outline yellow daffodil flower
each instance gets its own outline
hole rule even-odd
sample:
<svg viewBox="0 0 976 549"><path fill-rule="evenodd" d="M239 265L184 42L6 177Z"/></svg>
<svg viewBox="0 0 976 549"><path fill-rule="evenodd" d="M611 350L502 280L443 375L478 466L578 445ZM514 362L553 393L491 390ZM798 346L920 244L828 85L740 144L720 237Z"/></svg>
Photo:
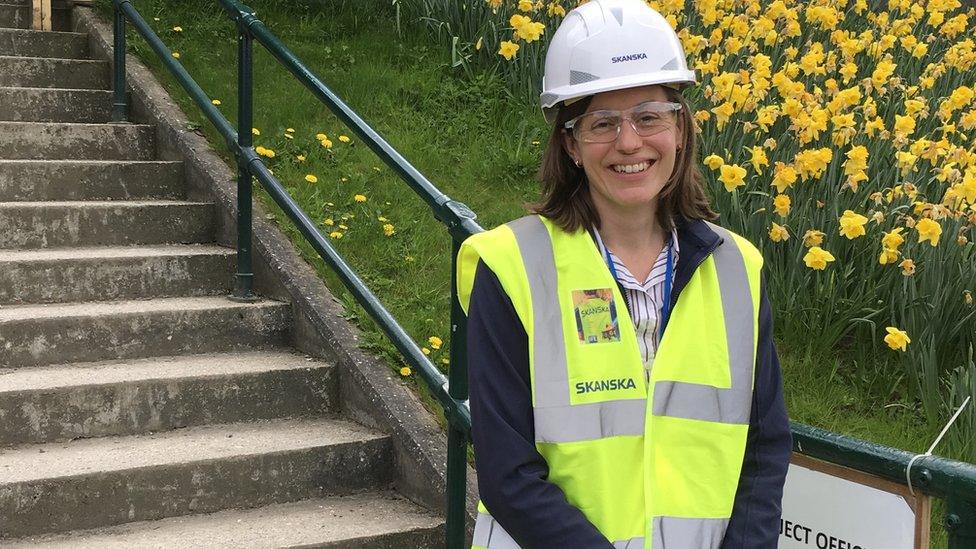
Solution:
<svg viewBox="0 0 976 549"><path fill-rule="evenodd" d="M499 55L503 56L506 60L511 61L516 55L520 47L519 45L513 42L509 41L502 41L499 48L498 53Z"/></svg>
<svg viewBox="0 0 976 549"><path fill-rule="evenodd" d="M711 170L718 170L724 163L724 159L716 154L711 154L703 159L704 164L708 166Z"/></svg>
<svg viewBox="0 0 976 549"><path fill-rule="evenodd" d="M911 276L915 273L916 267L915 263L912 259L906 258L899 265L902 269L902 274L907 277L907 276Z"/></svg>
<svg viewBox="0 0 976 549"><path fill-rule="evenodd" d="M773 222L770 229L768 233L769 238L774 242L779 242L784 241L789 239L789 233L785 227Z"/></svg>
<svg viewBox="0 0 976 549"><path fill-rule="evenodd" d="M858 214L851 210L846 210L839 219L839 234L844 236L850 240L866 234L864 225L868 222L868 218L862 215Z"/></svg>
<svg viewBox="0 0 976 549"><path fill-rule="evenodd" d="M811 229L806 231L803 237L803 241L805 246L809 248L822 245L825 233L813 229Z"/></svg>
<svg viewBox="0 0 976 549"><path fill-rule="evenodd" d="M782 217L786 218L791 209L791 200L789 196L784 194L779 194L774 198L773 202L775 211Z"/></svg>
<svg viewBox="0 0 976 549"><path fill-rule="evenodd" d="M914 228L918 233L918 242L921 243L928 240L932 247L937 246L942 233L942 227L938 222L929 218L921 218L916 224Z"/></svg>
<svg viewBox="0 0 976 549"><path fill-rule="evenodd" d="M803 259L807 267L808 267L814 270L825 270L829 262L835 261L834 255L818 246L812 246Z"/></svg>
<svg viewBox="0 0 976 549"><path fill-rule="evenodd" d="M907 346L911 341L907 333L894 327L888 326L886 328L887 334L884 338L884 342L893 350L900 350L904 353L907 349Z"/></svg>
<svg viewBox="0 0 976 549"><path fill-rule="evenodd" d="M730 165L725 164L720 167L721 174L719 179L724 185L728 192L732 192L738 187L745 185L744 179L747 172L745 169L735 164Z"/></svg>

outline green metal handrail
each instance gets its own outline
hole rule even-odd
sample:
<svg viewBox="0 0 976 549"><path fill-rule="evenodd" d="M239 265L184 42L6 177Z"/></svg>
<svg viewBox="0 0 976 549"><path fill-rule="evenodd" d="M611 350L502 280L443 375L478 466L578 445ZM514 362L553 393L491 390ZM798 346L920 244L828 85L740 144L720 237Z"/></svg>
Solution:
<svg viewBox="0 0 976 549"><path fill-rule="evenodd" d="M467 405L466 320L457 298L456 261L458 247L467 237L483 230L477 223L475 214L466 206L441 192L319 79L254 14L254 10L236 0L217 0L238 27L238 130L233 127L162 42L128 0L114 0L114 41L115 45L113 121L126 121L128 107L125 91L125 20L129 20L226 141L238 163L238 262L233 299L253 300L253 271L251 265L251 182L257 179L318 254L325 261L399 351L404 361L416 370L443 409L448 423L446 546L450 549L460 549L465 545L467 445L470 437L471 419ZM338 117L427 203L436 218L446 226L453 240L450 369L448 379L433 364L294 201L280 181L269 171L252 147L252 42L256 40ZM794 450L808 456L880 476L905 485L910 472L912 485L927 494L946 499L945 525L949 533L949 549L976 548L976 466L929 455L913 460L913 454L793 422Z"/></svg>

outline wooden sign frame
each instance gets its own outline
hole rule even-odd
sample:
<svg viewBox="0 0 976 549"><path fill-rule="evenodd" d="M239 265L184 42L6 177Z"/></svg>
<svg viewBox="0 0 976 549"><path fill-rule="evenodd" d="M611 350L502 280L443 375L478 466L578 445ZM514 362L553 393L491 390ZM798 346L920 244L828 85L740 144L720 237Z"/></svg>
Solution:
<svg viewBox="0 0 976 549"><path fill-rule="evenodd" d="M927 495L917 491L912 495L907 486L875 475L812 458L805 455L793 452L791 463L801 467L870 487L902 497L915 514L915 549L929 549L931 532L931 498Z"/></svg>
<svg viewBox="0 0 976 549"><path fill-rule="evenodd" d="M32 28L36 30L52 31L51 10L51 0L32 0L32 15L33 13Z"/></svg>

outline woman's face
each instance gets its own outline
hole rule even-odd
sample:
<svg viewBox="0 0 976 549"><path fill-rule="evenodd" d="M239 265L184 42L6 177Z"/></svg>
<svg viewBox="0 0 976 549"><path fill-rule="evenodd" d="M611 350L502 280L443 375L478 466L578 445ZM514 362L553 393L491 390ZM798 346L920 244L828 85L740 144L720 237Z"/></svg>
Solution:
<svg viewBox="0 0 976 549"><path fill-rule="evenodd" d="M594 205L600 214L650 208L656 210L658 196L674 170L677 147L682 138L679 126L680 112L662 114L672 121L668 128L648 137L639 136L632 125L626 121L621 122L620 132L615 141L608 143L594 143L577 141L569 131L564 136L564 143L567 151L575 161L581 162L589 183L589 188ZM594 96L586 112L609 109L623 111L649 101L670 102L663 87L656 85L601 93Z"/></svg>

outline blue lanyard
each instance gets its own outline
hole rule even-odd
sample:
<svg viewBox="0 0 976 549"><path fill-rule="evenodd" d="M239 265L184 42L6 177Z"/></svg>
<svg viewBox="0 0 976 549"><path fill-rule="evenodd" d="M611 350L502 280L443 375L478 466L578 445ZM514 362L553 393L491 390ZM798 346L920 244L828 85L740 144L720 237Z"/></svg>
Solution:
<svg viewBox="0 0 976 549"><path fill-rule="evenodd" d="M664 285L664 303L662 307L659 325L659 339L663 339L664 329L668 320L670 309L672 282L673 264L672 247L669 243L667 247L666 265L666 269ZM615 281L621 288L622 294L624 289L620 283L613 260L608 247L604 246L607 265ZM627 295L624 295L625 300Z"/></svg>

